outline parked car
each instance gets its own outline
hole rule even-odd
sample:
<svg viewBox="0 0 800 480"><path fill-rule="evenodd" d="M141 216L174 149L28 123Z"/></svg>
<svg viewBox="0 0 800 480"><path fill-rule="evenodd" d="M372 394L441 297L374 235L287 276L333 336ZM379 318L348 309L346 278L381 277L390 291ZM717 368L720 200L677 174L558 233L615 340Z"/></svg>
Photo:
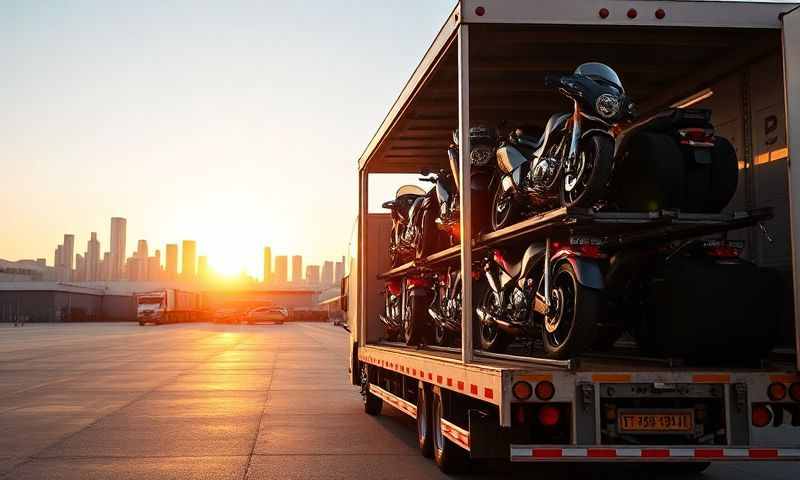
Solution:
<svg viewBox="0 0 800 480"><path fill-rule="evenodd" d="M237 323L241 322L243 316L241 310L234 308L220 308L214 312L213 319L214 323Z"/></svg>
<svg viewBox="0 0 800 480"><path fill-rule="evenodd" d="M260 322L272 322L281 324L288 319L288 310L283 307L259 307L248 312L245 318L246 323L252 324Z"/></svg>

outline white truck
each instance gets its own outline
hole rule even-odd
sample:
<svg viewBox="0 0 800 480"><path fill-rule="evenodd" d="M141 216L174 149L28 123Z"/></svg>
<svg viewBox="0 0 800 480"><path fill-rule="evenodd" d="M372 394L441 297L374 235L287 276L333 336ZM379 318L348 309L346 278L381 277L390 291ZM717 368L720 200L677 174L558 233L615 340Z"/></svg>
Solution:
<svg viewBox="0 0 800 480"><path fill-rule="evenodd" d="M162 324L197 321L201 308L201 295L195 292L191 292L169 288L159 290L136 293L135 297L137 306L137 318L139 325L154 324L158 325Z"/></svg>
<svg viewBox="0 0 800 480"><path fill-rule="evenodd" d="M681 471L700 471L711 462L800 460L800 289L800 206L800 170L790 168L789 152L800 151L800 11L795 4L754 2L586 0L462 0L456 5L359 159L359 232L341 297L351 333L349 368L352 384L361 387L367 414L379 414L383 402L416 419L421 450L447 472L463 468L470 459L505 458L517 462L661 462ZM415 262L391 270L386 253L391 225L389 215L368 211L370 175L445 169L450 131L468 132L473 120L490 124L541 121L562 108L555 95L542 88L544 73L569 71L586 61L603 61L619 72L643 113L686 104L712 108L717 131L734 143L740 163L738 191L725 217L703 219L705 223L740 218L734 212L771 206L775 216L760 227L743 228L729 236L746 240L749 260L783 271L793 297L793 312L782 327L784 344L758 367L706 366L693 369L675 361L622 356L585 357L563 360L483 352L474 348L472 308L463 308L461 348L411 348L382 341L383 279L417 267ZM467 222L461 221L460 238L475 240L426 257L424 265L452 263L470 272L474 255L488 248L532 236L546 237L550 228L571 220L570 212L561 210L476 238ZM470 218L471 200L468 188L460 198L462 221ZM463 305L472 305L471 275L463 276ZM642 212L635 221L664 221L660 213ZM469 159L469 140L462 134L459 158ZM470 178L470 162L461 162L459 184ZM680 227L697 219L679 215L667 220Z"/></svg>

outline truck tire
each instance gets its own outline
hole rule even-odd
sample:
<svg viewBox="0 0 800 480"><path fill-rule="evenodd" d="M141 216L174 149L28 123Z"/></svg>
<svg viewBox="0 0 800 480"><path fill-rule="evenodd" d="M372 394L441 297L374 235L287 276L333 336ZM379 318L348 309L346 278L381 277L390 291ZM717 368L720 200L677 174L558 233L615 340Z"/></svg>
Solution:
<svg viewBox="0 0 800 480"><path fill-rule="evenodd" d="M433 453L432 427L431 416L431 391L422 384L418 386L417 409L417 424L418 444L422 455L428 458L432 457Z"/></svg>
<svg viewBox="0 0 800 480"><path fill-rule="evenodd" d="M433 448L434 458L441 471L446 474L455 474L465 472L469 467L469 453L457 445L444 436L442 428L442 419L444 415L444 407L440 389L434 387L433 396L433 402L431 410L433 441Z"/></svg>
<svg viewBox="0 0 800 480"><path fill-rule="evenodd" d="M363 394L364 412L372 416L376 416L380 415L382 408L382 399L376 396L369 392Z"/></svg>

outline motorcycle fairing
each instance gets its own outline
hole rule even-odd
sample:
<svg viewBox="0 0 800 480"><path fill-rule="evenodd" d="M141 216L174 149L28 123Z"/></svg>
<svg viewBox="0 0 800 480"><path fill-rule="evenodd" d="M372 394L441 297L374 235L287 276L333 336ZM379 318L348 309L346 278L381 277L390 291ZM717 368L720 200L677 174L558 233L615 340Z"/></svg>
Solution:
<svg viewBox="0 0 800 480"><path fill-rule="evenodd" d="M604 289L605 285L604 276L599 264L597 262L577 256L566 251L562 251L556 253L551 260L553 272L560 263L565 261L570 263L576 275L576 280L583 286L598 290Z"/></svg>

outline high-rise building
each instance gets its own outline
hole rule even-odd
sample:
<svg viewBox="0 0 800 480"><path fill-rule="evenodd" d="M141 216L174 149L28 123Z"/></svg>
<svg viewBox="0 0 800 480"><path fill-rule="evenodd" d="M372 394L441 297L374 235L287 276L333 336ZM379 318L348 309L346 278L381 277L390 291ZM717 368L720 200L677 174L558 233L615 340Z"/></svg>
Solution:
<svg viewBox="0 0 800 480"><path fill-rule="evenodd" d="M269 284L271 280L272 272L272 268L271 247L265 247L263 255L263 280L265 284Z"/></svg>
<svg viewBox="0 0 800 480"><path fill-rule="evenodd" d="M334 267L332 261L324 261L322 268L321 275L321 284L325 286L329 286L334 284Z"/></svg>
<svg viewBox="0 0 800 480"><path fill-rule="evenodd" d="M294 255L296 256L292 256L292 283L302 283L303 279L302 273L302 256L298 255Z"/></svg>
<svg viewBox="0 0 800 480"><path fill-rule="evenodd" d="M64 269L64 281L70 281L73 279L74 259L75 261L74 242L75 238L73 234L64 234L62 257Z"/></svg>
<svg viewBox="0 0 800 480"><path fill-rule="evenodd" d="M86 280L91 281L96 281L101 279L100 276L100 242L98 241L96 232L91 232L91 237L87 244L86 269L87 271L86 276Z"/></svg>
<svg viewBox="0 0 800 480"><path fill-rule="evenodd" d="M111 280L111 276L112 262L110 252L107 251L103 253L103 259L101 262L101 276L100 280L106 281Z"/></svg>
<svg viewBox="0 0 800 480"><path fill-rule="evenodd" d="M140 269L138 264L139 260L136 256L132 256L126 259L125 266L123 274L125 279L129 281L135 281L142 280L139 276Z"/></svg>
<svg viewBox="0 0 800 480"><path fill-rule="evenodd" d="M149 263L149 251L147 241L141 238L137 243L137 249L133 256L135 260L133 263L137 271L135 275L138 280L147 280L149 277L148 271Z"/></svg>
<svg viewBox="0 0 800 480"><path fill-rule="evenodd" d="M207 280L208 274L208 256L198 256L197 261L197 275L200 280Z"/></svg>
<svg viewBox="0 0 800 480"><path fill-rule="evenodd" d="M173 280L177 279L178 275L178 244L166 244L166 275L168 280Z"/></svg>
<svg viewBox="0 0 800 480"><path fill-rule="evenodd" d="M279 284L283 284L287 283L288 279L288 257L284 255L274 257L275 261L274 282Z"/></svg>
<svg viewBox="0 0 800 480"><path fill-rule="evenodd" d="M196 242L192 240L186 240L182 241L183 253L181 271L183 279L189 281L195 279L196 269Z"/></svg>
<svg viewBox="0 0 800 480"><path fill-rule="evenodd" d="M75 269L73 273L72 281L81 281L85 280L86 271L85 258L82 254L75 254Z"/></svg>
<svg viewBox="0 0 800 480"><path fill-rule="evenodd" d="M123 275L123 269L126 259L126 218L114 217L111 220L110 245L110 280L120 280Z"/></svg>
<svg viewBox="0 0 800 480"><path fill-rule="evenodd" d="M320 281L320 269L319 265L308 265L306 268L306 283L312 285L319 285Z"/></svg>
<svg viewBox="0 0 800 480"><path fill-rule="evenodd" d="M343 255L342 258L340 262L336 262L335 267L335 281L338 286L341 282L341 281L344 276L344 270L345 258Z"/></svg>
<svg viewBox="0 0 800 480"><path fill-rule="evenodd" d="M147 269L147 277L146 277L148 281L159 281L162 277L161 273L160 256L160 252L156 250L156 256L147 257L146 261Z"/></svg>

